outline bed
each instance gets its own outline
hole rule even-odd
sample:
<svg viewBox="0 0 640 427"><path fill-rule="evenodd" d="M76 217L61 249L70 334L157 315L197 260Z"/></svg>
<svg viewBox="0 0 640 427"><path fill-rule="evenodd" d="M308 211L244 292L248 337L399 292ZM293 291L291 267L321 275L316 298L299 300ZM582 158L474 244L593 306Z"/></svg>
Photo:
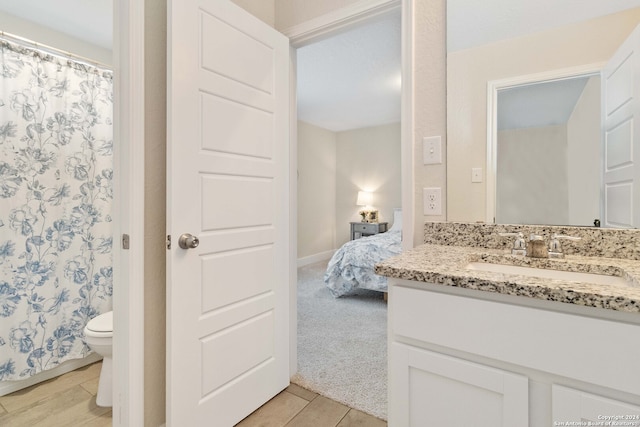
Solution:
<svg viewBox="0 0 640 427"><path fill-rule="evenodd" d="M401 252L401 210L397 208L394 212L394 219L393 226L386 232L350 241L344 244L333 256L329 262L324 277L324 281L331 293L336 298L353 292L358 289L365 289L383 292L387 292L387 278L375 274L373 269L376 264L392 256L397 255Z"/></svg>

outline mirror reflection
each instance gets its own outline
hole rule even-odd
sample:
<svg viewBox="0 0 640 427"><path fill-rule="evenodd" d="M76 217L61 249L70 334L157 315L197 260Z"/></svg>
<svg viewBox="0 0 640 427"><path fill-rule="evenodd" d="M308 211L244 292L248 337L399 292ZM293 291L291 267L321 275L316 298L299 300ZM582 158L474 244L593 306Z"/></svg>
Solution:
<svg viewBox="0 0 640 427"><path fill-rule="evenodd" d="M600 217L601 167L600 133L600 75L583 75L577 77L516 86L498 90L497 99L497 130L494 140L489 142L496 145L496 222L512 224L567 224L589 226Z"/></svg>
<svg viewBox="0 0 640 427"><path fill-rule="evenodd" d="M610 173L630 162L628 154L635 141L613 142L608 158L603 151L599 95L602 82L598 81L601 71L640 22L640 1L597 2L589 0L580 3L586 13L571 13L571 5L548 2L515 1L509 3L509 16L499 12L501 0L482 5L494 11L480 11L482 20L469 10L475 7L467 0L448 0L447 35L448 48L447 69L447 218L451 221L573 225L592 226L595 219L600 219L603 226L626 227L639 225L640 198L628 184L630 175L623 179ZM549 114L562 104L565 111L564 119L543 119L543 113ZM610 131L623 130L625 119L620 116L612 119ZM482 169L483 182L472 182L472 169ZM573 94L566 100L560 99L566 91L565 85L573 87ZM577 117L589 110L591 119ZM469 16L480 22L475 25Z"/></svg>

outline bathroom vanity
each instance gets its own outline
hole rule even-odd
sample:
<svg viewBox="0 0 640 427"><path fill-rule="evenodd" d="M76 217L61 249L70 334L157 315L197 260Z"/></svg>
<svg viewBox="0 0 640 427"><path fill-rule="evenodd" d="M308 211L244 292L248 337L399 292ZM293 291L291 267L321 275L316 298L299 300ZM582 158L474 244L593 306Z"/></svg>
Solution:
<svg viewBox="0 0 640 427"><path fill-rule="evenodd" d="M389 277L389 398L388 413L390 426L519 426L542 427L568 425L611 425L640 426L640 260L640 233L635 230L613 230L569 227L489 225L453 223L426 224L425 244L379 264L375 272ZM515 232L535 233L548 239L553 233L580 236L581 241L564 243L565 258L559 259L538 259L511 254L509 241L498 234Z"/></svg>

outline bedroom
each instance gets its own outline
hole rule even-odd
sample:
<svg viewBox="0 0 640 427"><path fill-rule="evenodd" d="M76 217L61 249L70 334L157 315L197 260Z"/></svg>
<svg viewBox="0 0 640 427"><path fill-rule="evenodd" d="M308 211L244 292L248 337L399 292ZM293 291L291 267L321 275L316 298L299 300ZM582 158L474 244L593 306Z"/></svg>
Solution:
<svg viewBox="0 0 640 427"><path fill-rule="evenodd" d="M349 222L360 220L356 203L358 191L373 191L373 206L379 210L380 222L392 223L393 209L401 206L400 187L400 14L397 10L378 20L297 50L298 84L298 265L329 258L333 251L349 240Z"/></svg>
<svg viewBox="0 0 640 427"><path fill-rule="evenodd" d="M394 221L394 211L399 219L401 206L400 81L400 11L396 10L356 28L297 50L298 144L297 210L298 218L298 359L299 372L294 382L382 418L386 415L386 307L382 292L352 292L351 284L344 288L344 279L329 287L322 281L330 258L340 248L369 241L374 242L352 255L353 265L365 262L373 265L379 246L376 237L391 241L391 252L385 248L382 257L400 251L400 221ZM371 207L379 212L378 222L368 225L376 231L390 230L367 239L351 242L351 228L362 224L359 211L368 208L357 204L359 191L372 192ZM368 270L364 274L367 281L383 279ZM375 283L370 288L385 286Z"/></svg>

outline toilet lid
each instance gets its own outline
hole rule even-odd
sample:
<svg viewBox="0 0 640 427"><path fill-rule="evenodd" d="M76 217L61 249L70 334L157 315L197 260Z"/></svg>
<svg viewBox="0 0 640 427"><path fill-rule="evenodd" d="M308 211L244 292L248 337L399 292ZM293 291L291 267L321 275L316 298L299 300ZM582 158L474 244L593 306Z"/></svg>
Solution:
<svg viewBox="0 0 640 427"><path fill-rule="evenodd" d="M98 316L90 320L87 325L87 329L91 331L98 332L111 332L113 329L113 311L109 311Z"/></svg>

